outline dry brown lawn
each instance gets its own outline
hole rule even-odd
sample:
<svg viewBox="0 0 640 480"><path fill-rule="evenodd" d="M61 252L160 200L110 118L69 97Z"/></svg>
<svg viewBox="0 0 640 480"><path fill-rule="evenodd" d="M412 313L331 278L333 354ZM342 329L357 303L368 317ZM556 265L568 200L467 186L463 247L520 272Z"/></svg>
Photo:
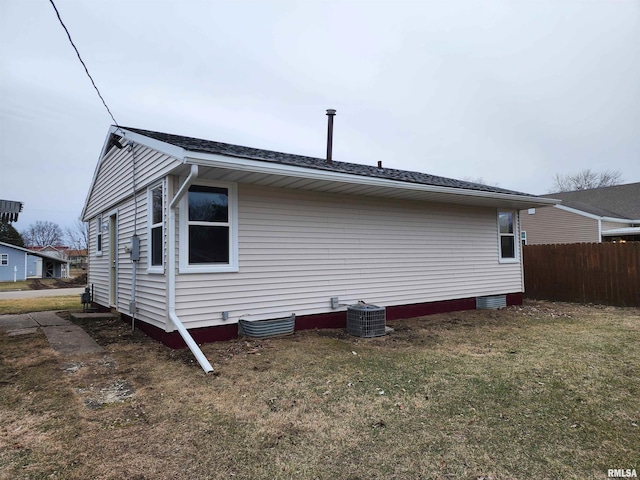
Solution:
<svg viewBox="0 0 640 480"><path fill-rule="evenodd" d="M202 346L216 373L205 375L188 350L173 351L151 340L120 321L101 321L82 325L106 350L105 354L70 358L54 353L41 332L11 337L0 331L0 479L88 479L388 479L605 479L609 468L640 468L640 310L532 302L502 310L452 313L392 322L395 332L379 339L357 339L340 330L304 331L288 337L258 341L244 339Z"/></svg>
<svg viewBox="0 0 640 480"><path fill-rule="evenodd" d="M19 314L30 313L38 311L56 311L60 310L77 311L82 311L82 306L79 295L66 295L62 296L41 297L33 298L11 299L0 300L0 315L11 314Z"/></svg>

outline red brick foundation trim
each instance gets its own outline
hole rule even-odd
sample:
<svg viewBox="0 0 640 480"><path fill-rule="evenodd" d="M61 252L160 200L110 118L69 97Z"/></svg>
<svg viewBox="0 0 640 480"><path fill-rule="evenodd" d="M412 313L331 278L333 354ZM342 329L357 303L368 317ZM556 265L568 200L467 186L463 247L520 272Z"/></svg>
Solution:
<svg viewBox="0 0 640 480"><path fill-rule="evenodd" d="M476 309L476 297L469 298L386 307L386 317L388 321L457 311L472 310ZM346 311L301 316L296 317L295 328L297 330L332 328L346 328ZM195 342L200 344L233 339L238 337L238 324L188 329ZM141 321L136 321L135 326L150 337L161 342L171 348L178 349L187 347L178 331L166 332L162 329ZM522 293L506 294L506 301L508 306L522 304ZM122 319L130 324L131 317L121 313Z"/></svg>
<svg viewBox="0 0 640 480"><path fill-rule="evenodd" d="M199 344L230 340L238 337L238 324L217 326L189 329L189 332L195 342ZM158 341L173 349L181 349L187 346L177 330L172 332L167 332L163 329L142 321L136 320L135 327L153 339ZM131 317L121 313L122 320L130 324L131 322Z"/></svg>
<svg viewBox="0 0 640 480"><path fill-rule="evenodd" d="M507 306L518 305L522 305L523 301L523 293L521 292L517 292L519 293L514 293L506 294L506 300Z"/></svg>

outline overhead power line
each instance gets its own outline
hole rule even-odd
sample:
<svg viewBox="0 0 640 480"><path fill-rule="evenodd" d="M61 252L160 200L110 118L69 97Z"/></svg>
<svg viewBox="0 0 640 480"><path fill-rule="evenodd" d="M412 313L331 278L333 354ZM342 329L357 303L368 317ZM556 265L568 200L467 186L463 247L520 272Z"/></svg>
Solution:
<svg viewBox="0 0 640 480"><path fill-rule="evenodd" d="M118 123L111 112L105 101L92 77L77 48L73 41L69 32L63 21L55 4L53 0L49 0L54 9L58 19L61 25L64 29L70 42L76 53L78 58L82 65L93 86L101 100L103 104L113 121L115 125L119 127Z"/></svg>

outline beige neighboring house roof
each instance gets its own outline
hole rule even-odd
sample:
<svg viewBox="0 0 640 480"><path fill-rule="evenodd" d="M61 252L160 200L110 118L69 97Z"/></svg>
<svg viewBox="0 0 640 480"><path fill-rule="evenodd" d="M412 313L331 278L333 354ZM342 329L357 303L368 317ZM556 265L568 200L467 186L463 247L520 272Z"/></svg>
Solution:
<svg viewBox="0 0 640 480"><path fill-rule="evenodd" d="M544 196L548 198L553 198L562 200L562 206L581 211L598 217L629 221L629 223L640 223L640 182L628 184L567 192L552 193Z"/></svg>
<svg viewBox="0 0 640 480"><path fill-rule="evenodd" d="M26 252L27 254L49 260L53 260L60 263L68 263L68 261L59 257L40 252L10 244L4 242L0 242L0 245L12 248L22 252Z"/></svg>
<svg viewBox="0 0 640 480"><path fill-rule="evenodd" d="M569 236L577 241L587 241L584 235L594 235L593 241L601 241L605 237L640 237L640 182L627 184L566 192L551 193L543 196L560 200L562 204L554 205L556 209L578 216L582 221L559 215L533 221L527 217L523 217L523 222L532 234L532 241L536 243L567 243ZM557 233L563 231L562 235Z"/></svg>
<svg viewBox="0 0 640 480"><path fill-rule="evenodd" d="M46 246L37 246L29 247L29 250L36 252L47 253L51 256L66 260L68 256L69 247L57 245L56 246L52 245L48 245Z"/></svg>

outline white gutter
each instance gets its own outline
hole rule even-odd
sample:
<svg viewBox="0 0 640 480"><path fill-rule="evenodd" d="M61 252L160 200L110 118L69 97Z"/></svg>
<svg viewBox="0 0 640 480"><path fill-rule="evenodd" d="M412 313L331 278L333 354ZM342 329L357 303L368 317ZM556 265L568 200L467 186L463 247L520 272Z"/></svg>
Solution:
<svg viewBox="0 0 640 480"><path fill-rule="evenodd" d="M555 205L561 201L544 197L538 197L526 194L522 195L457 188L408 182L398 180L309 168L273 163L258 159L250 159L243 157L235 157L223 155L197 152L189 152L182 160L188 164L199 164L203 166L222 168L230 168L234 170L256 173L273 174L316 180L322 180L352 184L358 184L376 187L388 187L401 189L479 198L484 198L535 203L539 205Z"/></svg>
<svg viewBox="0 0 640 480"><path fill-rule="evenodd" d="M627 223L636 224L640 223L640 219L625 219L610 217L602 217L602 220L607 222L614 223Z"/></svg>
<svg viewBox="0 0 640 480"><path fill-rule="evenodd" d="M480 198L510 201L540 206L560 204L560 200L524 194L524 195L493 192L407 182L391 179L372 177L347 173L274 163L260 158L253 158L237 155L208 153L189 150L130 131L124 128L112 126L109 133L124 135L135 142L171 156L187 164L230 169L238 171L288 176L302 179L321 180L378 187L398 188L403 190L427 192L441 194L449 194L459 197Z"/></svg>
<svg viewBox="0 0 640 480"><path fill-rule="evenodd" d="M607 230L602 231L602 236L606 236L627 235L636 235L640 234L640 227L628 227L624 228L620 228Z"/></svg>
<svg viewBox="0 0 640 480"><path fill-rule="evenodd" d="M169 250L168 259L168 287L169 317L204 371L207 373L213 372L213 368L210 363L178 317L176 313L176 217L175 208L193 182L198 176L198 165L192 165L190 174L181 186L169 205L168 234L168 246Z"/></svg>

